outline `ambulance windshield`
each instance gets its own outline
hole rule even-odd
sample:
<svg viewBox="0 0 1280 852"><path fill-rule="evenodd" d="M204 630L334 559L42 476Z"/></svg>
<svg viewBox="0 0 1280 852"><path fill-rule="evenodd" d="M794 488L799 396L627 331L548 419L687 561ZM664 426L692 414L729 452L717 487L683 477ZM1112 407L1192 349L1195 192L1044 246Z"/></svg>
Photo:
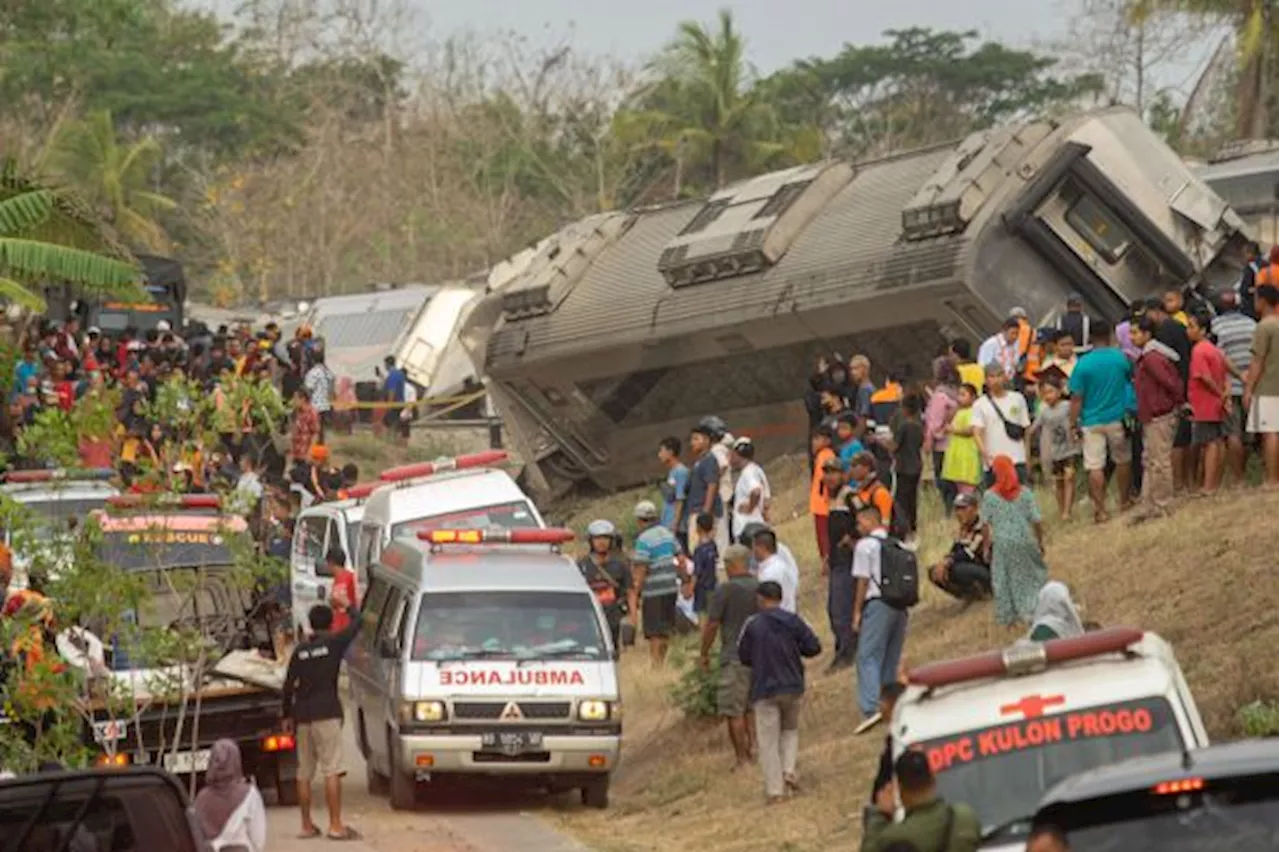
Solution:
<svg viewBox="0 0 1280 852"><path fill-rule="evenodd" d="M1179 750L1182 746L1177 724L1167 700L1153 698L1055 714L1043 714L1043 706L1004 709L1025 715L1020 720L911 745L924 750L937 777L939 795L946 800L967 803L976 810L988 839L1012 840L1024 835L1044 793L1068 776L1128 758Z"/></svg>
<svg viewBox="0 0 1280 852"><path fill-rule="evenodd" d="M590 595L584 593L511 591L424 594L419 613L412 652L412 659L437 661L471 659L537 660L545 659L605 660L607 653Z"/></svg>

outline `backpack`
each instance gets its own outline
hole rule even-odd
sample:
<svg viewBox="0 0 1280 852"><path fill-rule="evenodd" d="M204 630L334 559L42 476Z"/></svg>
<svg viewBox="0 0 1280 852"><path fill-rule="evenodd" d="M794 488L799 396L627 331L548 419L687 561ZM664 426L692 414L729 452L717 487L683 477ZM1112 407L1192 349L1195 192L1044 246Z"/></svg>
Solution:
<svg viewBox="0 0 1280 852"><path fill-rule="evenodd" d="M880 554L880 580L877 585L883 602L897 609L908 609L919 603L919 568L916 554L903 546L902 542L894 537L887 537L881 541Z"/></svg>

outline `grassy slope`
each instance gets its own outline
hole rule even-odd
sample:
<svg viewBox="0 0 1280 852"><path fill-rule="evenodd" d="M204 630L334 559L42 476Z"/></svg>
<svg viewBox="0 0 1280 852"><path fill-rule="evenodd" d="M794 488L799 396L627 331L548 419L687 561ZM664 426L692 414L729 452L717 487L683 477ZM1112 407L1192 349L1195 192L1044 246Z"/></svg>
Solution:
<svg viewBox="0 0 1280 852"><path fill-rule="evenodd" d="M763 796L758 771L728 772L731 760L721 725L684 719L666 696L675 673L650 671L643 653L629 652L622 663L626 708L625 758L615 782L612 809L601 813L568 807L555 818L594 849L617 852L679 848L710 850L821 850L852 847L860 838L860 814L882 741L882 730L861 738L850 736L856 719L851 673L822 676L830 650L810 670L809 700L802 718L800 767L806 787L805 795L761 819L750 818ZM1251 491L1183 505L1173 518L1131 529L1118 521L1100 529L1084 522L1084 505L1072 524L1050 526L1048 556L1052 576L1067 581L1088 617L1108 625L1129 624L1156 631L1173 644L1213 739L1237 736L1233 712L1247 700L1277 697L1277 518L1275 495ZM929 586L913 615L905 654L912 665L1007 644L1012 635L994 624L989 603L963 608ZM821 583L799 459L773 467L778 516L791 517L778 528L802 565L801 611L831 648L825 613L825 589ZM935 495L924 494L922 565L937 559L949 540L950 526L939 517ZM621 520L642 491L563 511L577 527L598 515Z"/></svg>

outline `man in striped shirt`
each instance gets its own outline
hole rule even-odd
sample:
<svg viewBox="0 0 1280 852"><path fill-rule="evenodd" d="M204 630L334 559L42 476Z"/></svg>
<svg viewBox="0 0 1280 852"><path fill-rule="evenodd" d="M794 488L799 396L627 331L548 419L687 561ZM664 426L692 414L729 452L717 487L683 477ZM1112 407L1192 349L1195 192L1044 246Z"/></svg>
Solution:
<svg viewBox="0 0 1280 852"><path fill-rule="evenodd" d="M1231 399L1224 424L1227 435L1227 465L1234 483L1243 485L1246 457L1244 442L1245 413L1242 402L1244 391L1243 377L1247 373L1251 360L1251 347L1256 321L1241 312L1237 293L1231 289L1219 294L1215 307L1218 313L1211 321L1211 332L1216 339L1218 347L1226 356L1230 375Z"/></svg>
<svg viewBox="0 0 1280 852"><path fill-rule="evenodd" d="M634 512L639 532L635 541L632 558L633 583L630 592L630 609L633 626L638 612L642 612L644 637L649 641L651 661L654 666L661 666L664 662L676 624L678 592L681 580L687 578L687 571L679 557L679 546L671 531L659 523L660 513L652 502L645 500L636 504Z"/></svg>

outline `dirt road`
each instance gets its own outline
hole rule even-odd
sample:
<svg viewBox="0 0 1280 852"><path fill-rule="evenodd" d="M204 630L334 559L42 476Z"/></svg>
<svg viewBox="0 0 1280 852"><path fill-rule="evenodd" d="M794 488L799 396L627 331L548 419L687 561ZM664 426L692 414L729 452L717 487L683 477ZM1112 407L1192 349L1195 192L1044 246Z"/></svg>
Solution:
<svg viewBox="0 0 1280 852"><path fill-rule="evenodd" d="M344 785L344 809L347 821L363 834L364 840L341 846L353 852L506 852L515 848L527 852L588 852L588 848L552 828L527 810L547 804L544 796L514 795L502 789L480 791L481 796L457 791L440 796L420 793L418 810L411 812L393 811L385 798L370 796L366 789L364 765L349 724L346 728L345 757L348 770ZM268 807L268 849L272 852L314 852L337 848L322 839L298 839L299 821L297 808ZM314 820L323 828L326 817L320 784L315 785Z"/></svg>

